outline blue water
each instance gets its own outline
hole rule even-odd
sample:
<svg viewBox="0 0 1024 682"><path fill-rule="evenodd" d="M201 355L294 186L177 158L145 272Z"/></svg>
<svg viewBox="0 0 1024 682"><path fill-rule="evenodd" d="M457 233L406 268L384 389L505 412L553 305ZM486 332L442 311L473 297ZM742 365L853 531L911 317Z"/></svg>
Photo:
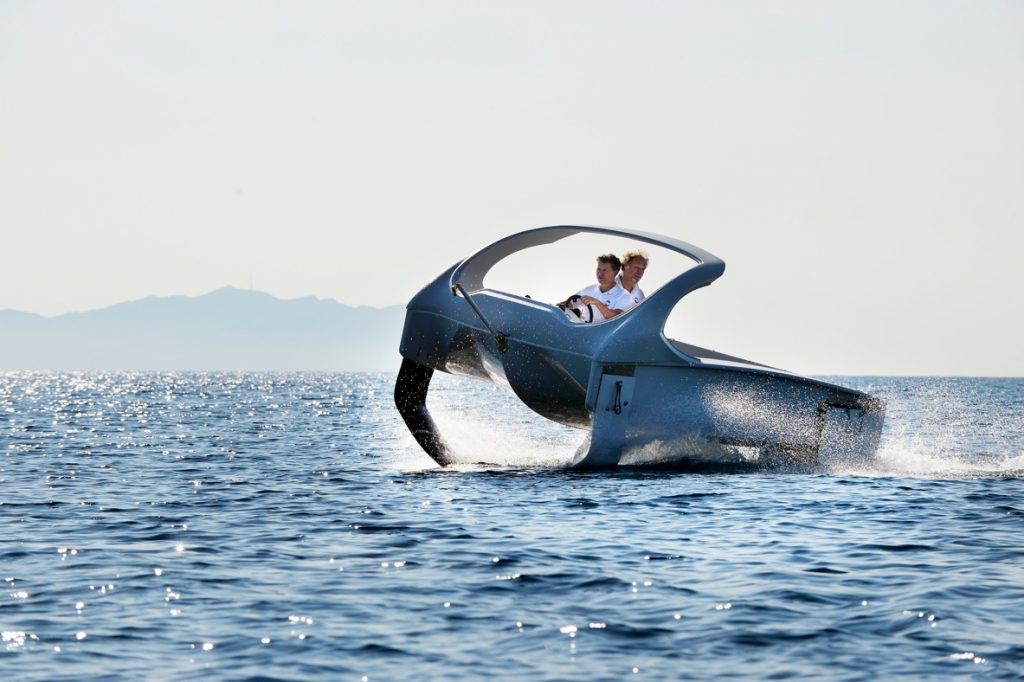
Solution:
<svg viewBox="0 0 1024 682"><path fill-rule="evenodd" d="M505 392L486 384L439 375L429 400L442 428L467 464L441 471L416 447L391 406L392 375L134 374L0 374L0 674L3 680L180 679L479 680L800 678L1021 679L1024 666L1024 379L839 378L888 400L888 418L878 458L870 467L791 470L571 472L563 468L583 435L533 416Z"/></svg>

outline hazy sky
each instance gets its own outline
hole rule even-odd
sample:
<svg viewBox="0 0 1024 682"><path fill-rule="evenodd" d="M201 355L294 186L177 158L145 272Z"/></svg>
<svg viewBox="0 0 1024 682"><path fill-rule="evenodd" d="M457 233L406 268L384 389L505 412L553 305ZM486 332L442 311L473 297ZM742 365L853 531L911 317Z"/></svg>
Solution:
<svg viewBox="0 0 1024 682"><path fill-rule="evenodd" d="M669 234L707 248L727 261L726 276L676 309L669 330L679 338L805 373L970 374L1024 375L1024 287L1018 264L1024 256L1024 5L1017 1L596 2L387 2L26 2L0 0L0 306L53 315L153 295L197 295L228 284L289 298L310 295L375 306L404 303L444 267L500 236L534 226L563 223L616 225ZM523 277L569 293L592 278L592 253L580 249L575 259L523 268Z"/></svg>

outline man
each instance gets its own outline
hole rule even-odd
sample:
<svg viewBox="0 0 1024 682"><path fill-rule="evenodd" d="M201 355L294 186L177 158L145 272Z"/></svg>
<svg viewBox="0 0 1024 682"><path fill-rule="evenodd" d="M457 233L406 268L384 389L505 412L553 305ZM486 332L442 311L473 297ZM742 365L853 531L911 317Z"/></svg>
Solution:
<svg viewBox="0 0 1024 682"><path fill-rule="evenodd" d="M627 294L618 283L616 278L621 266L619 259L613 254L603 254L597 257L596 275L597 283L585 287L576 294L583 304L591 306L593 317L591 321L595 323L611 319L623 311Z"/></svg>
<svg viewBox="0 0 1024 682"><path fill-rule="evenodd" d="M622 265L621 273L617 278L617 282L625 294L623 301L624 306L623 310L627 310L645 299L645 295L638 283L643 276L650 259L646 252L641 250L627 251L623 256L621 261Z"/></svg>

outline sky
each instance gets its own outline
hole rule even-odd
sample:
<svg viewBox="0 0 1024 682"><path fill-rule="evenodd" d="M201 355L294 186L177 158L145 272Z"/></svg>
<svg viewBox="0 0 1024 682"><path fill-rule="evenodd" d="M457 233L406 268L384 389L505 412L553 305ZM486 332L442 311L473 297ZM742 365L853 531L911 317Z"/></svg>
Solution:
<svg viewBox="0 0 1024 682"><path fill-rule="evenodd" d="M284 299L314 295L352 305L401 305L444 268L497 238L530 227L569 223L619 226L670 235L709 250L728 264L719 282L684 299L668 322L670 336L807 374L1024 375L1024 285L1017 266L1024 247L1024 2L1006 1L566 1L196 2L0 0L0 307L50 315L96 308L153 295L199 295L226 285L265 291ZM593 254L589 246L530 260L521 269L525 288L571 293L593 279ZM655 257L647 281L664 281L669 260Z"/></svg>

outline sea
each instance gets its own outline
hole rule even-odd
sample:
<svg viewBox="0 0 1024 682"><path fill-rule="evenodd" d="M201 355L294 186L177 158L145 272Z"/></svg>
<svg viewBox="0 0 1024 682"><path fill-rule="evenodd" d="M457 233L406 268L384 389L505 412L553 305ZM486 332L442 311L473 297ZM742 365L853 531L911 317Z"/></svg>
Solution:
<svg viewBox="0 0 1024 682"><path fill-rule="evenodd" d="M579 473L565 466L585 435L537 417L502 387L436 374L428 404L462 464L440 469L416 446L392 404L395 373L50 373L0 372L0 680L417 680L1024 679L1024 378L828 377L887 400L887 418L878 455L867 464L726 469L665 466Z"/></svg>

